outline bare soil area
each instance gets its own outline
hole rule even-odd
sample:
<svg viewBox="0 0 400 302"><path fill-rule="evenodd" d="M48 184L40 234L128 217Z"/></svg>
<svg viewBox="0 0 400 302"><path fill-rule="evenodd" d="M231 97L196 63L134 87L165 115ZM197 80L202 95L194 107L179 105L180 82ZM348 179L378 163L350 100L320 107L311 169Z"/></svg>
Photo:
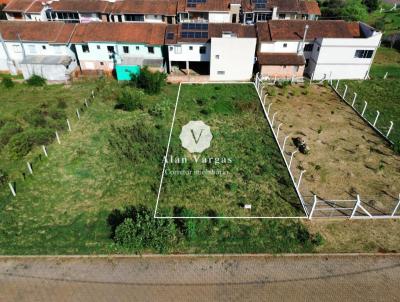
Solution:
<svg viewBox="0 0 400 302"><path fill-rule="evenodd" d="M350 107L340 100L334 92L328 87L313 85L308 87L303 85L296 85L283 88L269 87L268 92L275 96L269 96L266 101L266 107L272 102L270 110L270 116L276 112L275 127L282 123L279 138L281 145L285 136L289 136L285 149L288 161L291 153L297 149L291 139L298 137L303 138L310 150L309 154L295 153L292 168L294 174L297 178L301 169L307 170L303 177L300 190L308 204L311 205L314 195L323 200L347 200L336 202L339 206L348 207L347 216L354 203L358 193L365 208L372 214L377 215L390 214L399 200L400 186L400 156L396 155L380 136L363 121ZM333 211L327 211L323 216L332 215Z"/></svg>

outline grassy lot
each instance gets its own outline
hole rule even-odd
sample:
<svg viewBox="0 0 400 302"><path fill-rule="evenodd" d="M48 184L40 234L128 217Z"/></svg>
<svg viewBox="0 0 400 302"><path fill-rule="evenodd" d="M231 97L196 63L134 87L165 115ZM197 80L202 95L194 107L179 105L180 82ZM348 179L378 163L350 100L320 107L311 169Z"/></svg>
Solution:
<svg viewBox="0 0 400 302"><path fill-rule="evenodd" d="M211 216L305 216L300 204L297 198L282 159L263 114L253 85L184 85L182 87L171 142L169 155L175 158L188 160L186 164L168 162L166 168L167 174L164 178L163 189L160 200L160 207L184 207L196 213L212 212ZM203 152L197 162L193 155L181 147L180 135L182 127L190 121L201 120L211 127L213 138L211 142L211 147ZM223 175L194 175L195 171L205 172L216 171L224 173ZM252 204L252 211L246 210L242 207L248 203ZM184 171L186 175L173 175L177 171Z"/></svg>
<svg viewBox="0 0 400 302"><path fill-rule="evenodd" d="M388 72L388 79L400 79L400 52L395 49L388 48L384 47L380 47L378 50L376 55L374 59L374 63L371 69L370 74L371 78L375 80L383 79L384 75Z"/></svg>
<svg viewBox="0 0 400 302"><path fill-rule="evenodd" d="M366 21L367 23L384 32L384 34L389 34L398 32L400 27L400 11L398 10L390 12L388 12L382 13L378 10L369 15Z"/></svg>
<svg viewBox="0 0 400 302"><path fill-rule="evenodd" d="M124 253L132 251L112 242L107 218L113 209L142 204L154 210L162 166L162 157L167 141L178 87L171 85L164 87L161 95L149 96L136 89L130 89L132 96L138 103L135 110L128 112L114 108L117 96L127 89L112 81L100 80L96 82L77 83L70 86L55 85L43 88L33 88L20 84L9 90L1 90L1 104L3 117L10 121L19 122L23 131L58 125L56 117L53 121L45 114L46 123L35 126L25 120L25 113L37 108L51 108L58 105L60 98L67 100L67 106L61 106L65 114L71 118L73 131L69 133L61 129L61 146L53 141L48 143L49 157L35 160L34 175L23 180L21 173L24 169L25 161L33 157L38 158L40 148L36 145L24 156L11 155L8 143L4 148L0 164L9 174L11 179L17 181L17 198L12 198L6 185L1 188L0 218L0 254L79 254ZM171 246L162 252L198 252L310 252L321 242L320 238L314 239L300 222L294 221L189 221L190 237L177 230ZM80 121L73 117L75 108L81 105L84 98L92 89L96 90L96 99L83 114ZM218 94L229 98L234 94L243 94L243 100L250 100L251 90L247 88L237 89L225 87ZM171 214L172 209L166 208L161 212ZM152 252L159 251L150 248L141 252ZM173 223L178 227L183 224L178 220Z"/></svg>

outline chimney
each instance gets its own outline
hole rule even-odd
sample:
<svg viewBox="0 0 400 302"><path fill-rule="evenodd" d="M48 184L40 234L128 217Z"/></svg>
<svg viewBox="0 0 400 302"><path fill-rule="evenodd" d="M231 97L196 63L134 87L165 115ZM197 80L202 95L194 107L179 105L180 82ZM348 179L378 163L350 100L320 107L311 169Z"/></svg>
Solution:
<svg viewBox="0 0 400 302"><path fill-rule="evenodd" d="M307 34L308 28L309 30L309 26L307 23L305 26L304 33L302 41L299 46L298 51L298 55L303 55L304 51L305 42Z"/></svg>
<svg viewBox="0 0 400 302"><path fill-rule="evenodd" d="M278 7L274 6L272 12L272 20L274 20L278 19L277 11Z"/></svg>

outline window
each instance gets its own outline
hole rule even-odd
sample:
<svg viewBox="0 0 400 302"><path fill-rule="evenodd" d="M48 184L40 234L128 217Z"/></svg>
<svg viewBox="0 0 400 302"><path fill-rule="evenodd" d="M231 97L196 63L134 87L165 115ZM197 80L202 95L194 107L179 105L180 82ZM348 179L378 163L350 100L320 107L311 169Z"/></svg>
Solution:
<svg viewBox="0 0 400 302"><path fill-rule="evenodd" d="M107 49L109 53L114 53L114 46L107 46Z"/></svg>
<svg viewBox="0 0 400 302"><path fill-rule="evenodd" d="M89 53L90 51L89 50L89 46L87 45L82 45L82 51L85 53Z"/></svg>
<svg viewBox="0 0 400 302"><path fill-rule="evenodd" d="M175 54L181 54L182 52L182 47L180 46L175 46Z"/></svg>
<svg viewBox="0 0 400 302"><path fill-rule="evenodd" d="M193 46L189 46L189 50L193 51L191 50L193 50Z"/></svg>
<svg viewBox="0 0 400 302"><path fill-rule="evenodd" d="M29 53L34 54L36 53L36 45L29 45L28 48L29 49Z"/></svg>
<svg viewBox="0 0 400 302"><path fill-rule="evenodd" d="M356 50L355 55L354 57L357 58L372 58L373 54L373 50Z"/></svg>
<svg viewBox="0 0 400 302"><path fill-rule="evenodd" d="M219 59L220 57L220 55L215 55L215 59Z"/></svg>
<svg viewBox="0 0 400 302"><path fill-rule="evenodd" d="M173 51L174 47L172 46L170 46L169 49L171 51Z"/></svg>
<svg viewBox="0 0 400 302"><path fill-rule="evenodd" d="M284 43L283 46L285 48L287 48L287 43Z"/></svg>
<svg viewBox="0 0 400 302"><path fill-rule="evenodd" d="M148 53L154 54L154 48L155 47L151 46L146 47L148 48Z"/></svg>
<svg viewBox="0 0 400 302"><path fill-rule="evenodd" d="M123 46L123 52L126 54L130 53L129 52L129 47L127 46Z"/></svg>
<svg viewBox="0 0 400 302"><path fill-rule="evenodd" d="M100 62L100 65L103 66L104 64L104 62Z"/></svg>
<svg viewBox="0 0 400 302"><path fill-rule="evenodd" d="M279 19L285 19L286 15L284 14L279 14Z"/></svg>
<svg viewBox="0 0 400 302"><path fill-rule="evenodd" d="M138 51L140 49L139 46L136 46L136 50Z"/></svg>
<svg viewBox="0 0 400 302"><path fill-rule="evenodd" d="M318 46L317 50L319 53L320 49L320 46Z"/></svg>
<svg viewBox="0 0 400 302"><path fill-rule="evenodd" d="M206 54L206 50L207 50L206 46L201 46L199 49L200 54Z"/></svg>
<svg viewBox="0 0 400 302"><path fill-rule="evenodd" d="M220 75L225 75L225 71L217 71L217 74Z"/></svg>
<svg viewBox="0 0 400 302"><path fill-rule="evenodd" d="M45 50L46 50L46 46L44 45L42 45L42 49Z"/></svg>
<svg viewBox="0 0 400 302"><path fill-rule="evenodd" d="M144 20L144 15L127 14L125 14L125 21L130 22L143 22Z"/></svg>
<svg viewBox="0 0 400 302"><path fill-rule="evenodd" d="M304 51L309 52L313 50L313 44L306 44L304 47Z"/></svg>
<svg viewBox="0 0 400 302"><path fill-rule="evenodd" d="M99 49L100 51L101 47L100 45L99 45L97 45L97 49Z"/></svg>
<svg viewBox="0 0 400 302"><path fill-rule="evenodd" d="M20 45L16 44L17 45L12 45L13 51L16 53L22 53L22 49Z"/></svg>
<svg viewBox="0 0 400 302"><path fill-rule="evenodd" d="M271 19L271 14L265 13L258 13L257 16L257 21L266 21L270 19Z"/></svg>

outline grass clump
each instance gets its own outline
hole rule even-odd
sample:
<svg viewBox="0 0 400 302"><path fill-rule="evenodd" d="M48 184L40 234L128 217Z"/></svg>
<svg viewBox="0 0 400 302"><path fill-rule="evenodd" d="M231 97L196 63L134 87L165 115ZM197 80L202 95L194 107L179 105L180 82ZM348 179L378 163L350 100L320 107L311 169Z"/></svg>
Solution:
<svg viewBox="0 0 400 302"><path fill-rule="evenodd" d="M163 86L165 86L167 75L164 73L157 71L153 72L149 70L147 66L144 66L140 71L139 75L132 75L132 77L131 81L134 86L143 89L146 93L151 94L158 94L160 93Z"/></svg>
<svg viewBox="0 0 400 302"><path fill-rule="evenodd" d="M115 107L115 109L120 109L126 111L133 111L139 109L143 109L142 98L143 100L143 95L141 92L131 88L127 87L126 87L120 91L117 97L117 101Z"/></svg>
<svg viewBox="0 0 400 302"><path fill-rule="evenodd" d="M46 84L46 79L45 79L42 77L37 75L33 75L28 79L26 81L29 86L33 86L38 87L45 86Z"/></svg>
<svg viewBox="0 0 400 302"><path fill-rule="evenodd" d="M14 87L15 84L14 83L12 79L10 78L12 77L4 77L3 79L2 77L1 83L4 87L9 89L10 88Z"/></svg>

